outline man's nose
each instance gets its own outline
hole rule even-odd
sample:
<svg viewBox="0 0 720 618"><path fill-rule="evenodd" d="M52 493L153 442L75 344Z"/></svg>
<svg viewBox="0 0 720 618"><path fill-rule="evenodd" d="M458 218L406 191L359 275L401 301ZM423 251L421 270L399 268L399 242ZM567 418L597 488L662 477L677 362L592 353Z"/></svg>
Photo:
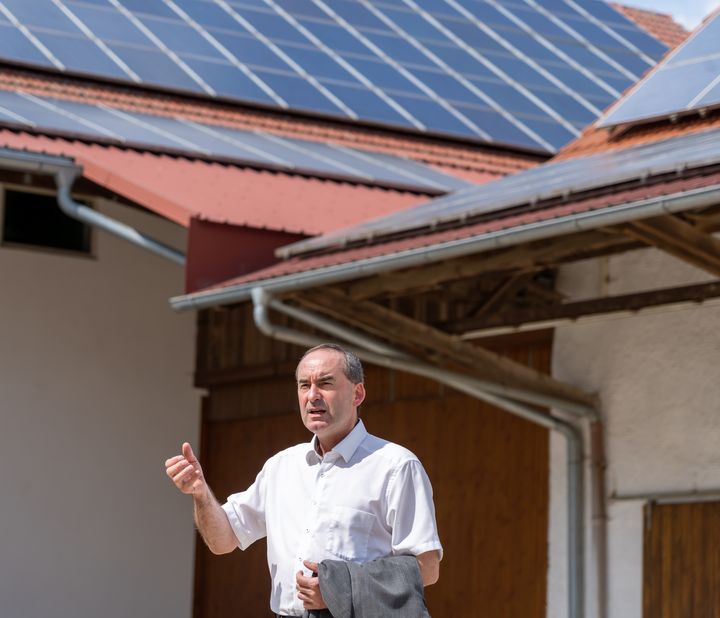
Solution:
<svg viewBox="0 0 720 618"><path fill-rule="evenodd" d="M308 396L310 400L314 400L318 398L319 396L319 390L315 384L311 384L308 392Z"/></svg>

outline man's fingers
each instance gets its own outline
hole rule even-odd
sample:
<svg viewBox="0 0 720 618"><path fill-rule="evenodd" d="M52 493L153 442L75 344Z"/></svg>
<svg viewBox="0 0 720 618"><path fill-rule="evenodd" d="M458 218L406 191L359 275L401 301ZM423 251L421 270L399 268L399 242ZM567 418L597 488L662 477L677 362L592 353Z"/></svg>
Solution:
<svg viewBox="0 0 720 618"><path fill-rule="evenodd" d="M178 472L186 467L191 464L182 456L180 460L166 469L167 473L171 478L175 476Z"/></svg>
<svg viewBox="0 0 720 618"><path fill-rule="evenodd" d="M318 572L319 567L318 563L312 562L308 560L304 560L303 563L305 567L314 573Z"/></svg>
<svg viewBox="0 0 720 618"><path fill-rule="evenodd" d="M166 460L165 464L166 468L167 468L175 464L179 461L185 458L184 457L183 455L178 455L173 457Z"/></svg>
<svg viewBox="0 0 720 618"><path fill-rule="evenodd" d="M185 482L191 479L190 475L195 472L195 468L193 465L189 465L184 468L178 473L172 477L173 482L177 483L181 482Z"/></svg>
<svg viewBox="0 0 720 618"><path fill-rule="evenodd" d="M189 462L194 463L198 461L189 443L185 442L182 446L182 451L183 455Z"/></svg>
<svg viewBox="0 0 720 618"><path fill-rule="evenodd" d="M315 578L305 576L302 571L298 571L296 575L296 586L298 589L309 590L312 588L312 582L317 579Z"/></svg>

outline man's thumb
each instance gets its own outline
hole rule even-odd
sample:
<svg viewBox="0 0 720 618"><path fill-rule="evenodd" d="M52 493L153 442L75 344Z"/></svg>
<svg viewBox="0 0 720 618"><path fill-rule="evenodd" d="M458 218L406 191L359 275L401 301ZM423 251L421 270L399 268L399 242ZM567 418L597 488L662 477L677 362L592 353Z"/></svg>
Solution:
<svg viewBox="0 0 720 618"><path fill-rule="evenodd" d="M182 453L185 458L190 462L198 461L189 443L185 442L182 446Z"/></svg>

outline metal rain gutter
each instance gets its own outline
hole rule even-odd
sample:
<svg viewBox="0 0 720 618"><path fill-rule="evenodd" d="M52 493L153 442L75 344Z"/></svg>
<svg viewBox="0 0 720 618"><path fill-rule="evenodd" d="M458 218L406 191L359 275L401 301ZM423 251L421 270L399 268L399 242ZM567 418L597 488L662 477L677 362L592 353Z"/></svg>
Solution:
<svg viewBox="0 0 720 618"><path fill-rule="evenodd" d="M167 259L181 266L185 265L186 260L184 254L171 247L144 234L132 227L109 217L73 200L71 196L71 187L80 172L80 168L72 169L67 168L55 173L55 179L58 191L58 203L62 211L69 216L82 222L102 230Z"/></svg>
<svg viewBox="0 0 720 618"><path fill-rule="evenodd" d="M170 299L171 306L178 311L200 309L246 301L250 299L252 288L261 287L273 293L287 293L325 285L334 284L426 264L439 262L557 236L591 230L645 218L676 213L714 205L720 202L720 185L713 185L669 196L662 196L532 223L518 227L500 230L481 235L408 250L303 272L280 276L262 281L254 281L212 290L179 296Z"/></svg>
<svg viewBox="0 0 720 618"><path fill-rule="evenodd" d="M330 334L360 346L354 350L361 359L389 369L396 369L434 380L477 399L481 400L548 429L556 431L565 437L567 446L567 472L568 494L567 510L568 524L568 618L583 618L585 614L585 587L584 456L582 431L578 425L540 412L512 398L488 392L482 383L469 376L435 367L394 350L392 354L377 353L378 346L387 347L373 339L306 310L288 306L271 296L264 288L257 287L252 290L253 315L257 328L270 338L302 346L313 346L323 342L321 338L273 323L268 316L271 307L316 328L321 328Z"/></svg>
<svg viewBox="0 0 720 618"><path fill-rule="evenodd" d="M82 173L82 168L69 159L40 154L0 149L0 167L21 172L52 175L56 183L58 205L65 214L88 225L95 227L128 241L144 249L168 259L181 266L185 266L185 257L183 253L142 233L130 226L109 217L73 200L71 193L71 189L75 181Z"/></svg>

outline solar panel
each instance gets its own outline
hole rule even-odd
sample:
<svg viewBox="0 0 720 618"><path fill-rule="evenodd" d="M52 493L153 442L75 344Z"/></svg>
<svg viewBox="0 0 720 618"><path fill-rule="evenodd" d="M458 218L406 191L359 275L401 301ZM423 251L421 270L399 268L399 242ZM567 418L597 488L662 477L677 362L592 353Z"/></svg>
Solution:
<svg viewBox="0 0 720 618"><path fill-rule="evenodd" d="M662 61L660 65L606 113L599 123L600 127L605 127L658 120L668 116L700 111L720 105L720 13L716 13L682 44Z"/></svg>
<svg viewBox="0 0 720 618"><path fill-rule="evenodd" d="M0 90L0 122L25 128L126 145L257 166L372 183L393 187L422 191L447 192L468 186L467 182L411 160L380 153L370 153L321 143L238 130L229 127L205 125L176 118L150 115L77 102L41 97L26 93Z"/></svg>
<svg viewBox="0 0 720 618"><path fill-rule="evenodd" d="M408 231L432 228L444 223L461 222L475 216L492 213L567 194L630 181L642 177L674 172L680 167L690 169L720 163L720 129L712 129L639 146L574 159L547 163L492 182L467 188L412 208L349 228L287 246L278 250L278 254L285 258L315 251L343 247L350 243L374 240Z"/></svg>
<svg viewBox="0 0 720 618"><path fill-rule="evenodd" d="M268 0L0 0L0 59L78 74L96 76L259 105L381 124L552 153L565 144L663 54L666 48L601 0Z"/></svg>

